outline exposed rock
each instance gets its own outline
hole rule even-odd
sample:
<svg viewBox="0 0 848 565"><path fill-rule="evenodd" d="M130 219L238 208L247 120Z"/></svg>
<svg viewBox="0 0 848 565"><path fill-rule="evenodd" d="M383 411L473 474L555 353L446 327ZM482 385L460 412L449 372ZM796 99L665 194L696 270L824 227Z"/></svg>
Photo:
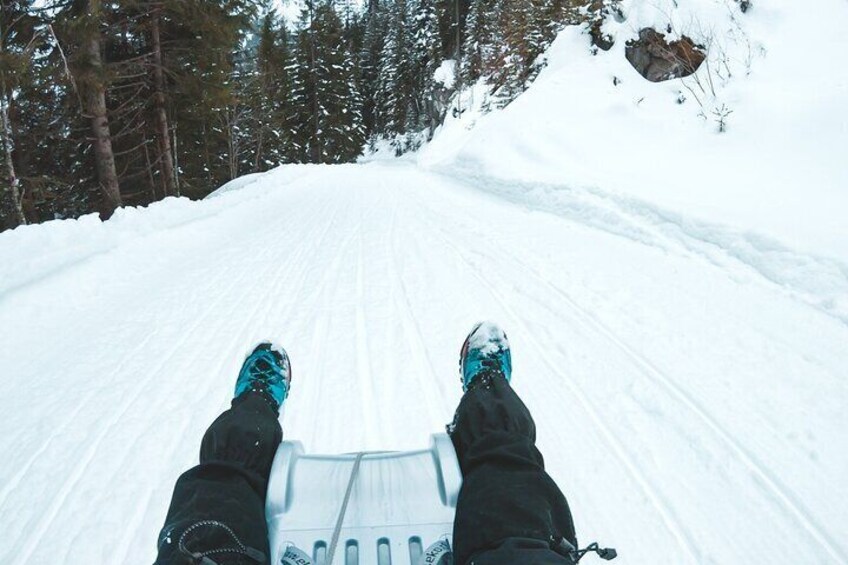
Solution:
<svg viewBox="0 0 848 565"><path fill-rule="evenodd" d="M603 33L601 29L603 23L603 19L598 19L593 23L589 29L589 33L592 40L593 45L605 51L609 51L614 45L614 39L611 35Z"/></svg>
<svg viewBox="0 0 848 565"><path fill-rule="evenodd" d="M589 21L590 23L589 32L593 46L608 52L613 46L615 41L613 36L606 34L602 31L602 26L609 18L614 19L620 23L625 20L625 16L619 4L620 0L592 0L588 5L587 10L590 17Z"/></svg>
<svg viewBox="0 0 848 565"><path fill-rule="evenodd" d="M645 28L640 31L638 39L629 41L626 46L626 56L628 60L641 75L651 82L656 82L688 76L695 72L703 62L706 55L703 47L696 45L690 38L683 36L678 40L668 43L664 35L651 28Z"/></svg>

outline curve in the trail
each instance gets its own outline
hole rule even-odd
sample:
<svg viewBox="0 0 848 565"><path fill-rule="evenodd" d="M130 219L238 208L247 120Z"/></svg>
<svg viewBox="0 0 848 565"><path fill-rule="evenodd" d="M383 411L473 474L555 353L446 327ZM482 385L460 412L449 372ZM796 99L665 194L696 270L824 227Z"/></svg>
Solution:
<svg viewBox="0 0 848 565"><path fill-rule="evenodd" d="M846 326L737 263L705 255L670 236L667 230L596 195L576 194L568 214L541 212L466 175L457 179L404 164L372 164L365 166L283 168L204 203L173 202L89 229L84 223L67 229L76 239L53 238L53 255L26 273L17 273L0 303L0 356L9 408L0 418L0 562L124 563L150 560L175 478L194 461L204 427L227 405L241 355L260 339L280 340L293 358L293 388L282 419L286 436L320 452L416 448L450 419L461 394L456 364L459 344L473 322L486 317L505 324L515 350L515 386L533 412L549 471L569 496L582 540L598 538L619 548L622 562L732 563L744 553L751 563L790 563L800 544L812 563L846 563L847 528L839 501L848 494L846 456L833 449L847 423L839 404L846 396ZM0 238L0 260L17 257L27 240ZM798 411L799 399L817 397L817 409Z"/></svg>

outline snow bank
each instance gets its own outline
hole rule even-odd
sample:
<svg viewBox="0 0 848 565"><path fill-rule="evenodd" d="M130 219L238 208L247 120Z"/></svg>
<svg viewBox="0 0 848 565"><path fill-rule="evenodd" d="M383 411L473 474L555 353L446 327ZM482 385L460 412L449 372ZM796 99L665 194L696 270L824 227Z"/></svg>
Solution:
<svg viewBox="0 0 848 565"><path fill-rule="evenodd" d="M463 95L463 102L472 109L458 119L450 116L432 144L422 150L418 161L429 168L485 174L503 180L544 183L551 193L562 187L601 188L611 196L649 201L669 211L772 241L793 252L828 256L840 263L843 277L848 259L848 168L844 156L848 143L848 67L835 63L836 55L848 52L844 28L848 23L848 4L839 0L823 0L814 6L789 0L760 1L744 15L733 0L695 0L687 2L630 0L622 3L625 21L609 20L603 30L617 38L611 51L594 53L584 29L570 28L561 33L547 54L548 66L528 91L504 110L480 115L485 89L479 86ZM693 77L656 84L645 81L625 59L625 42L649 25L673 37L686 35L710 48L708 60ZM717 113L729 111L726 133L718 133Z"/></svg>
<svg viewBox="0 0 848 565"><path fill-rule="evenodd" d="M57 220L38 225L28 225L0 233L0 302L16 290L62 271L66 268L114 250L121 245L217 215L233 207L262 196L269 191L282 188L315 168L308 165L289 165L276 170L272 182L262 182L262 174L239 177L221 187L206 198L214 201L202 203L182 198L168 198L145 207L119 208L107 222L101 221L97 214L90 214L77 219ZM250 185L251 190L240 190Z"/></svg>
<svg viewBox="0 0 848 565"><path fill-rule="evenodd" d="M226 183L213 192L208 195L207 198L213 198L225 193L230 192L237 191L258 181L268 173L251 173L236 178Z"/></svg>

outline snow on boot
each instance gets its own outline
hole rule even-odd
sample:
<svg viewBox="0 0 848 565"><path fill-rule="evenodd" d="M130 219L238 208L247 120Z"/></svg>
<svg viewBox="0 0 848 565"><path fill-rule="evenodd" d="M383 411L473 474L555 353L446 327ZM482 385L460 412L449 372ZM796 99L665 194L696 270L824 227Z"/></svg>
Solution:
<svg viewBox="0 0 848 565"><path fill-rule="evenodd" d="M502 375L509 383L511 376L511 356L509 343L505 332L495 324L490 322L480 322L474 326L462 346L460 357L460 373L463 385L463 391L467 391L475 379L483 375Z"/></svg>
<svg viewBox="0 0 848 565"><path fill-rule="evenodd" d="M256 346L244 361L236 383L234 397L237 398L249 392L258 392L264 395L278 410L289 393L291 378L291 367L289 357L283 348L269 342L263 342Z"/></svg>

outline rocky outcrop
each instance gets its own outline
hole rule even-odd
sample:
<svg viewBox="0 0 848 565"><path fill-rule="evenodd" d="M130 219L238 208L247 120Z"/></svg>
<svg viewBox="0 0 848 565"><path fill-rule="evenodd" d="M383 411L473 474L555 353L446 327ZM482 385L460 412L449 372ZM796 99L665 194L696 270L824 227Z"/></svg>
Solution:
<svg viewBox="0 0 848 565"><path fill-rule="evenodd" d="M592 0L587 7L589 31L593 46L605 51L609 51L613 46L615 41L612 36L603 32L603 26L606 21L611 18L619 22L625 21L625 16L619 4L619 0Z"/></svg>
<svg viewBox="0 0 848 565"><path fill-rule="evenodd" d="M704 49L693 42L690 38L683 36L678 40L668 43L664 35L651 28L645 28L640 31L638 39L629 41L626 45L626 58L641 75L651 82L658 82L690 75L698 69L705 59L706 55Z"/></svg>
<svg viewBox="0 0 848 565"><path fill-rule="evenodd" d="M602 29L603 21L601 18L592 23L589 29L589 32L593 45L604 51L609 51L614 44L614 38L607 34L603 33Z"/></svg>

